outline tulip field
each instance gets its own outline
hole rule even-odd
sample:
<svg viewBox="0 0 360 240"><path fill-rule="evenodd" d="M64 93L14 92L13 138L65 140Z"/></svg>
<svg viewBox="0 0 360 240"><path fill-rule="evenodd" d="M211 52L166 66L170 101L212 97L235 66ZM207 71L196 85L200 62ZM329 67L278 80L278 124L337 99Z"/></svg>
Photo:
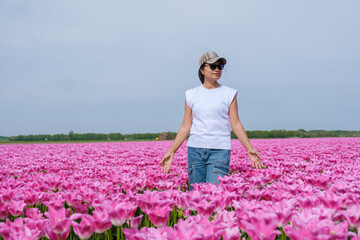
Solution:
<svg viewBox="0 0 360 240"><path fill-rule="evenodd" d="M253 170L246 152L239 141L232 140L230 175L220 179L220 185L206 184L196 184L193 191L188 191L187 156L186 142L181 146L175 156L174 162L168 174L161 173L159 162L171 145L171 141L36 144L0 144L0 239L10 240L61 239L132 239L136 240L147 239L204 239L208 240L265 239L360 239L360 138L320 138L316 139L259 139L251 140L253 146L257 149L266 168Z"/></svg>

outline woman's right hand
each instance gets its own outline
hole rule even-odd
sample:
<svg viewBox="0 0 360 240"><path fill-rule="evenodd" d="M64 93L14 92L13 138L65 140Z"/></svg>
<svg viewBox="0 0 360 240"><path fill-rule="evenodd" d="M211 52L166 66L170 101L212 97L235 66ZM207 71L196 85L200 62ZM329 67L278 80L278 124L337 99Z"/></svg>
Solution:
<svg viewBox="0 0 360 240"><path fill-rule="evenodd" d="M168 172L174 159L174 153L169 153L169 152L165 154L165 155L160 162L161 167L161 171L165 173L169 173Z"/></svg>
<svg viewBox="0 0 360 240"><path fill-rule="evenodd" d="M264 166L260 158L260 156L258 152L256 150L252 149L248 151L248 155L251 161L253 167L257 169L265 168L264 167Z"/></svg>

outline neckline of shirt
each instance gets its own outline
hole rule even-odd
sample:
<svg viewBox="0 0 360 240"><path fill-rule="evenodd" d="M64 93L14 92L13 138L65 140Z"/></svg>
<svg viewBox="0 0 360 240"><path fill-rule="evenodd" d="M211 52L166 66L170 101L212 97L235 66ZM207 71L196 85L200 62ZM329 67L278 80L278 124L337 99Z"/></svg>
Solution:
<svg viewBox="0 0 360 240"><path fill-rule="evenodd" d="M223 85L218 86L217 88L209 89L205 88L202 83L201 88L203 88L205 90L210 91L217 90L215 89L220 89Z"/></svg>

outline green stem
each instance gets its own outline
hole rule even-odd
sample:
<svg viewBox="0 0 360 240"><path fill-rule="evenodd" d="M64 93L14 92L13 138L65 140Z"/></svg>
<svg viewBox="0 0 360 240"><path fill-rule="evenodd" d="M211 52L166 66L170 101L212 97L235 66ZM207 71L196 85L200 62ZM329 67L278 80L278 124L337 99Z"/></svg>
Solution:
<svg viewBox="0 0 360 240"><path fill-rule="evenodd" d="M120 240L120 227L117 227L117 240Z"/></svg>
<svg viewBox="0 0 360 240"><path fill-rule="evenodd" d="M107 239L108 240L109 239L108 234L108 230L106 230L105 233L105 240Z"/></svg>
<svg viewBox="0 0 360 240"><path fill-rule="evenodd" d="M148 229L149 227L149 222L147 214L145 214L145 224Z"/></svg>
<svg viewBox="0 0 360 240"><path fill-rule="evenodd" d="M173 217L173 225L171 226L175 226L176 222L176 212L177 214L176 209L174 204Z"/></svg>
<svg viewBox="0 0 360 240"><path fill-rule="evenodd" d="M286 240L286 235L282 227L281 230L281 236L282 240Z"/></svg>

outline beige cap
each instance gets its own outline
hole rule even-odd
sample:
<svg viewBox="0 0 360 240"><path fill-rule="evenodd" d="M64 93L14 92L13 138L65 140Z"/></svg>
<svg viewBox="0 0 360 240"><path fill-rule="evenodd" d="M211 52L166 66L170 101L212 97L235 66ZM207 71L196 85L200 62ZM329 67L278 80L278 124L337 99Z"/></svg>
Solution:
<svg viewBox="0 0 360 240"><path fill-rule="evenodd" d="M214 63L220 59L225 66L226 62L226 59L224 58L219 57L218 54L213 51L212 51L204 53L200 58L199 63L200 66L204 64L205 63L211 64Z"/></svg>

